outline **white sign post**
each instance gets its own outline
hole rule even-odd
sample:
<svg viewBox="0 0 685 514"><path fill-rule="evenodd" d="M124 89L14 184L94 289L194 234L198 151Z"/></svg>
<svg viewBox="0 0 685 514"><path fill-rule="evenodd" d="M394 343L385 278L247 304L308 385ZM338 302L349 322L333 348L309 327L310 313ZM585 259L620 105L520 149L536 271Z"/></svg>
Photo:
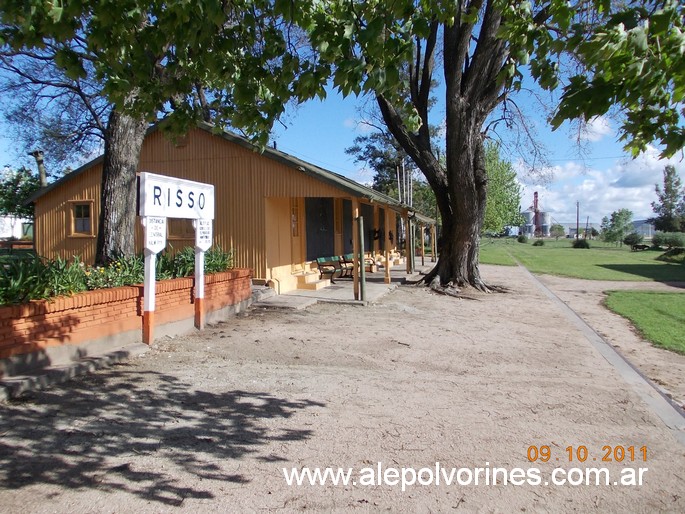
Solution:
<svg viewBox="0 0 685 514"><path fill-rule="evenodd" d="M145 172L141 172L139 186L139 213L144 228L145 252L144 306L143 315L143 343L151 344L153 339L155 300L155 280L156 254L166 247L166 218L193 219L196 230L195 265L195 327L204 328L204 313L202 302L204 295L204 252L212 246L212 221L214 217L214 186Z"/></svg>
<svg viewBox="0 0 685 514"><path fill-rule="evenodd" d="M204 319L204 305L203 307L205 279L204 278L204 254L212 246L212 220L198 219L193 222L196 236L195 245L195 326L200 330L204 329L205 322Z"/></svg>
<svg viewBox="0 0 685 514"><path fill-rule="evenodd" d="M155 302L155 286L156 254L163 250L166 246L166 237L167 233L166 222L166 217L150 216L148 217L143 217L141 221L144 228L144 239L145 243L144 258L144 297L143 320L143 342L146 344L151 344L153 337Z"/></svg>

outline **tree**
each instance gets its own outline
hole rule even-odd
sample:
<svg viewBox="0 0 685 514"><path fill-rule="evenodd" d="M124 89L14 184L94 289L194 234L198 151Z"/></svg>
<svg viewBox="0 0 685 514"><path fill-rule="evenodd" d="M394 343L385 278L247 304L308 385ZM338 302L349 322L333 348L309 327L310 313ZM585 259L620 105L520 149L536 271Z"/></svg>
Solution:
<svg viewBox="0 0 685 514"><path fill-rule="evenodd" d="M456 2L417 2L406 0L394 2L333 0L325 2L300 3L296 9L283 2L282 12L296 20L308 33L312 46L317 49L321 60L330 64L334 83L343 95L367 93L374 95L389 131L421 170L436 195L443 225L443 243L439 263L424 280L442 284L469 285L487 291L478 267L480 235L485 216L488 185L484 140L496 108L517 109L510 96L523 87L522 67L529 65L531 75L543 89L557 88L560 78L560 60L571 51L596 79L583 90L585 74L571 77L554 120L557 126L565 119L602 114L615 104L625 111L624 133L639 147L646 138L661 140L666 146L666 153L674 152L681 118L655 113L665 124L662 130L653 126L651 118L637 116L641 106L654 105L648 101L658 96L658 107L677 111L683 97L682 74L664 73L661 82L655 76L646 90L638 76L628 77L629 88L615 87L599 101L593 101L590 89L601 90L602 73L607 60L619 68L624 57L638 65L651 61L650 49L660 49L655 59L668 63L682 63L682 6L674 1L659 2L648 12L642 2L611 3L606 0L582 1L549 0L535 3L499 0L467 0ZM432 145L428 128L430 90L435 78L436 56L441 60L445 89L446 158L443 165ZM635 55L631 44L620 47L615 59L600 45L618 45L606 40L605 33L621 32L625 19L633 22L629 39L647 50ZM629 71L619 74L615 72L605 80L620 85ZM657 17L656 27L648 21Z"/></svg>
<svg viewBox="0 0 685 514"><path fill-rule="evenodd" d="M485 146L485 165L488 183L486 208L482 228L482 232L502 232L506 226L520 226L523 222L523 218L520 212L521 190L516 174L511 163L500 158L498 145L490 143Z"/></svg>
<svg viewBox="0 0 685 514"><path fill-rule="evenodd" d="M612 242L618 245L622 245L624 239L628 233L633 231L633 226L632 221L633 213L627 209L620 209L620 210L612 212L610 218L604 217L602 220L601 229L602 237L605 242Z"/></svg>
<svg viewBox="0 0 685 514"><path fill-rule="evenodd" d="M0 215L18 218L24 218L33 219L33 207L25 205L25 201L36 191L40 188L40 182L37 176L33 175L29 169L22 167L16 170L6 167L2 173L0 183Z"/></svg>
<svg viewBox="0 0 685 514"><path fill-rule="evenodd" d="M664 168L663 177L663 191L657 183L655 189L658 201L651 204L653 210L657 216L649 221L654 224L656 230L667 232L685 231L685 190L674 166L668 165Z"/></svg>
<svg viewBox="0 0 685 514"><path fill-rule="evenodd" d="M15 49L7 45L0 47L0 94L3 100L0 107L12 138L21 143L24 154L31 154L40 149L50 157L52 176L60 175L54 171L76 163L85 156L102 149L107 120L111 106L103 96L102 85L95 79L95 72L90 61L84 61L86 73L84 77L76 78L69 77L56 63L57 55L68 50L67 46L48 42L43 48L27 49Z"/></svg>
<svg viewBox="0 0 685 514"><path fill-rule="evenodd" d="M638 232L632 232L627 235L623 238L623 243L628 246L633 246L641 244L643 240L643 236L642 235L637 233Z"/></svg>
<svg viewBox="0 0 685 514"><path fill-rule="evenodd" d="M133 252L135 216L135 174L146 129L161 115L166 117L164 129L172 133L182 133L196 121L210 116L219 127L230 124L257 135L255 141L264 145L270 128L290 98L307 99L324 94L325 76L319 73L316 64L302 58L288 39L290 33L273 11L273 4L266 0L240 4L211 0L195 2L168 2L129 0L124 8L118 0L89 1L79 0L58 4L36 0L25 2L7 0L0 11L0 44L10 52L33 52L47 47L55 48L54 63L72 80L90 79L100 84L102 96L111 107L104 133L105 147L100 218L96 259L101 263Z"/></svg>
<svg viewBox="0 0 685 514"><path fill-rule="evenodd" d="M559 224L553 224L550 228L550 235L551 237L555 237L556 239L557 240L565 235L565 230L563 226Z"/></svg>

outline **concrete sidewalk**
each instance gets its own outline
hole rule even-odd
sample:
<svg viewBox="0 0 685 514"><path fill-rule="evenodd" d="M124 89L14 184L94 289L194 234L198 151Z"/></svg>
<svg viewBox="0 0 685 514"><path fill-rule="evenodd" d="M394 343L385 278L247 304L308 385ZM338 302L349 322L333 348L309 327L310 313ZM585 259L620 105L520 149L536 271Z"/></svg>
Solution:
<svg viewBox="0 0 685 514"><path fill-rule="evenodd" d="M356 305L368 305L376 302L399 285L418 281L435 266L426 258L424 267L420 265L420 257L416 257L417 264L414 273L408 274L404 267L398 266L391 268L391 284L385 284L385 273L382 268L374 273L366 273L366 301L356 300L354 296L353 282L351 278L336 278L334 284L319 290L296 290L268 298L255 303L253 307L276 308L282 308L300 310L320 302Z"/></svg>

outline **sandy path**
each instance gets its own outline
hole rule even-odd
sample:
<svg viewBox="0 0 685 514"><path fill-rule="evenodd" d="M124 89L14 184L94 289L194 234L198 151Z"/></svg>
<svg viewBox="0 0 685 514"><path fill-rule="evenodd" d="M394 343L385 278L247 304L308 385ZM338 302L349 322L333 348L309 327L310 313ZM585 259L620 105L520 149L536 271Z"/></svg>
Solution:
<svg viewBox="0 0 685 514"><path fill-rule="evenodd" d="M654 282L591 281L546 275L540 278L556 295L583 318L592 328L617 349L646 376L656 384L679 405L685 408L685 355L679 354L653 346L642 338L624 318L615 314L603 306L606 291L622 290L670 292L685 294L685 284L669 284ZM682 336L685 337L685 328Z"/></svg>
<svg viewBox="0 0 685 514"><path fill-rule="evenodd" d="M27 400L0 407L0 507L7 512L88 512L263 511L278 510L428 512L454 510L494 512L684 512L685 504L685 449L568 321L517 268L484 267L486 278L511 289L510 294L478 295L479 301L459 300L432 295L423 289L401 288L369 308L320 304L305 312L253 312L192 336L161 341L144 357L48 391L32 394ZM544 481L555 466L571 469L564 448L587 446L590 466L607 465L614 479L622 466L648 467L643 486L413 485L404 492L395 486L286 486L281 468L294 466L375 467L380 460L384 467L475 467L540 468ZM648 462L598 463L604 445L647 446ZM553 460L533 465L525 460L528 446L551 445Z"/></svg>

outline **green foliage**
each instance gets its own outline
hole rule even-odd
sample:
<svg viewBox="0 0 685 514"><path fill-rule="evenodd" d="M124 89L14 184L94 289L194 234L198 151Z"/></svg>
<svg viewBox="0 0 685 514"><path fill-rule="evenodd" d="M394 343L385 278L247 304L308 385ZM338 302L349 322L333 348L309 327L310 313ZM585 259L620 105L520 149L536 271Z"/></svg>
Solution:
<svg viewBox="0 0 685 514"><path fill-rule="evenodd" d="M90 290L117 287L139 284L143 282L144 278L144 261L141 255L131 257L123 257L111 262L106 266L100 266L90 267L85 271L87 287Z"/></svg>
<svg viewBox="0 0 685 514"><path fill-rule="evenodd" d="M533 242L532 246L544 246L545 243L543 239L538 239Z"/></svg>
<svg viewBox="0 0 685 514"><path fill-rule="evenodd" d="M511 163L500 158L498 145L488 143L485 148L485 163L488 179L487 202L482 230L488 232L502 232L506 226L519 226L524 222L520 213L521 193L521 188L518 182L516 173Z"/></svg>
<svg viewBox="0 0 685 514"><path fill-rule="evenodd" d="M520 234L517 238L517 242L525 244L528 243L528 239L524 234Z"/></svg>
<svg viewBox="0 0 685 514"><path fill-rule="evenodd" d="M17 170L13 170L6 167L0 175L0 215L33 219L33 205L25 206L25 201L36 191L41 188L39 179L35 176L26 168L22 167Z"/></svg>
<svg viewBox="0 0 685 514"><path fill-rule="evenodd" d="M85 290L84 270L82 265L76 258L70 264L61 259L53 261L45 261L36 255L25 258L11 260L0 267L0 305L25 303L31 300L45 299L56 296L71 294Z"/></svg>
<svg viewBox="0 0 685 514"><path fill-rule="evenodd" d="M627 209L621 209L612 213L610 218L604 217L601 225L602 237L605 242L611 242L621 246L626 235L626 234L633 229L632 221L633 213Z"/></svg>
<svg viewBox="0 0 685 514"><path fill-rule="evenodd" d="M663 190L659 185L655 185L655 190L658 201L651 204L653 211L657 216L651 220L658 231L669 232L685 231L685 190L674 166L668 164L663 171Z"/></svg>
<svg viewBox="0 0 685 514"><path fill-rule="evenodd" d="M233 250L225 251L218 245L215 245L205 253L205 273L209 274L222 272L233 268Z"/></svg>
<svg viewBox="0 0 685 514"><path fill-rule="evenodd" d="M551 237L555 237L556 239L557 240L565 235L565 230L563 226L559 224L553 224L550 228L550 235Z"/></svg>
<svg viewBox="0 0 685 514"><path fill-rule="evenodd" d="M590 249L590 244L588 240L586 239L575 239L572 243L572 247L575 249Z"/></svg>
<svg viewBox="0 0 685 514"><path fill-rule="evenodd" d="M678 232L656 232L652 238L652 245L655 247L666 247L668 248L685 247L685 234Z"/></svg>
<svg viewBox="0 0 685 514"><path fill-rule="evenodd" d="M21 258L4 259L0 265L0 304L14 304L72 294L83 291L139 284L144 281L144 261L142 256L120 258L106 266L85 267L76 257L71 263L59 258L53 261L46 261L32 254ZM162 255L157 261L157 280L190 276L194 274L194 248L186 247L172 258ZM233 266L232 252L226 252L216 245L205 253L205 273L210 274L227 270Z"/></svg>
<svg viewBox="0 0 685 514"><path fill-rule="evenodd" d="M639 292L635 291L612 291L607 297L606 304L611 310L630 320L646 339L656 346L680 353L685 355L685 340L682 336L685 323L685 295L676 293Z"/></svg>
<svg viewBox="0 0 685 514"><path fill-rule="evenodd" d="M565 48L575 52L588 69L590 73L578 74L569 80L552 123L555 129L565 120L583 117L587 119L607 113L614 105L625 115L621 128L621 140L626 142L625 147L636 155L656 140L664 149L661 156L673 155L685 146L685 132L682 115L682 103L685 98L685 39L685 3L675 0L665 0L648 9L638 2L612 3L611 8L600 13L600 22L595 24L579 23L573 25L571 37L566 40Z"/></svg>
<svg viewBox="0 0 685 514"><path fill-rule="evenodd" d="M637 245L642 243L643 239L643 235L636 233L638 232L633 232L629 234L623 239L623 243L629 246Z"/></svg>

